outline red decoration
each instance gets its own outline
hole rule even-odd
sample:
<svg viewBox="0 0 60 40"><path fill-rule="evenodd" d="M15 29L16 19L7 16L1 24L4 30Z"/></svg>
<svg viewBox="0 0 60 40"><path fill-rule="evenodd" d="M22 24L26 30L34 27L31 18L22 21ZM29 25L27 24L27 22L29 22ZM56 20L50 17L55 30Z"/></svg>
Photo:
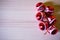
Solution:
<svg viewBox="0 0 60 40"><path fill-rule="evenodd" d="M55 24L56 20L55 16L53 15L54 11L54 7L50 6L45 6L44 3L40 2L36 4L37 11L38 11L36 15L36 18L39 22L39 26L40 30L44 31L45 29L46 31L45 35L47 33L48 31L48 33L53 35L57 33L58 31L54 24Z"/></svg>

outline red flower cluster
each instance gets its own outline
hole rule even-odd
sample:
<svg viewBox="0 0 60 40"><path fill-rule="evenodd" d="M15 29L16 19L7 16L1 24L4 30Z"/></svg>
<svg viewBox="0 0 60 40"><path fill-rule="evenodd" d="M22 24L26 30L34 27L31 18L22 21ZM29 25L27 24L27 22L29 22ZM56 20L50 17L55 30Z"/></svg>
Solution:
<svg viewBox="0 0 60 40"><path fill-rule="evenodd" d="M50 6L45 6L44 3L40 2L36 4L37 11L38 11L36 15L36 16L37 21L38 19L39 25L40 30L44 31L45 29L46 31L47 32L53 35L57 33L58 31L54 24L56 23L56 19L54 15L53 16L54 12L54 7Z"/></svg>

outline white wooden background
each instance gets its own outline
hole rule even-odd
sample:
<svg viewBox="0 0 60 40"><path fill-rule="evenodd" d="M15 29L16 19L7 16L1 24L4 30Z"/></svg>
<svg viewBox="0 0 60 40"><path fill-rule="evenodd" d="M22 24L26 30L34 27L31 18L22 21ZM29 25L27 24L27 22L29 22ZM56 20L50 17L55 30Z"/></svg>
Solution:
<svg viewBox="0 0 60 40"><path fill-rule="evenodd" d="M60 33L59 31L56 35L52 35L48 34L44 35L45 34L41 31L40 30L38 27L38 23L35 18L36 11L35 8L35 4L40 1L44 2L47 0L0 0L0 40L60 40Z"/></svg>

